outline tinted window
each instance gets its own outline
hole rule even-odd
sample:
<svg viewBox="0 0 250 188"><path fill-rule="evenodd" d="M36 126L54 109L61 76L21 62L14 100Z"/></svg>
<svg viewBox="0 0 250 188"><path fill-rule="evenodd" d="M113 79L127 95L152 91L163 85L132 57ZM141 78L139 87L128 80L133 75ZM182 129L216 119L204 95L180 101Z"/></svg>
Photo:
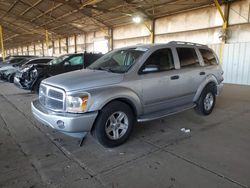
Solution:
<svg viewBox="0 0 250 188"><path fill-rule="evenodd" d="M212 52L212 51L204 49L200 49L201 54L203 58L205 66L206 65L216 65L217 63L217 62L216 58Z"/></svg>
<svg viewBox="0 0 250 188"><path fill-rule="evenodd" d="M42 64L47 63L51 60L49 59L41 59L37 60L33 60L27 63L28 64Z"/></svg>
<svg viewBox="0 0 250 188"><path fill-rule="evenodd" d="M152 53L149 58L148 58L143 66L144 69L146 67L144 66L153 65L154 65L158 67L159 71L165 71L169 70L174 69L174 63L171 49L161 49Z"/></svg>
<svg viewBox="0 0 250 188"><path fill-rule="evenodd" d="M67 61L69 61L71 65L79 65L83 64L83 57L81 56L75 56L71 58Z"/></svg>
<svg viewBox="0 0 250 188"><path fill-rule="evenodd" d="M180 62L180 66L182 67L199 66L199 62L198 57L194 48L177 48L177 52L179 57Z"/></svg>
<svg viewBox="0 0 250 188"><path fill-rule="evenodd" d="M25 59L23 58L16 58L18 59L14 59L10 60L10 63L17 63L22 61L23 60Z"/></svg>

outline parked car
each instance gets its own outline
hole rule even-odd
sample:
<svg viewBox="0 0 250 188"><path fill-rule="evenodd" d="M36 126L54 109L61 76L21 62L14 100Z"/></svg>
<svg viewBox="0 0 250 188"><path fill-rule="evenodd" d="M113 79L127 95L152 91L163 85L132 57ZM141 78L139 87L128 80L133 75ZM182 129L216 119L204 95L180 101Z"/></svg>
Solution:
<svg viewBox="0 0 250 188"><path fill-rule="evenodd" d="M63 73L76 70L81 69L86 67L96 60L102 56L102 54L86 53L77 53L75 54L69 54L63 55L51 61L47 64L42 64L44 65L38 64L34 64L34 65L24 69L17 74L14 78L14 83L20 87L21 88L31 90L37 92L38 92L41 81L46 78Z"/></svg>
<svg viewBox="0 0 250 188"><path fill-rule="evenodd" d="M19 66L15 66L11 68L10 68L2 73L3 74L2 78L12 83L14 82L14 78L17 72L19 75L21 71L30 66L34 64L45 64L49 62L55 58L53 57L37 57L35 58L29 58L24 60L17 65Z"/></svg>
<svg viewBox="0 0 250 188"><path fill-rule="evenodd" d="M29 58L21 59L18 58L18 60L16 59L11 59L13 60L12 63L5 64L4 66L0 67L0 77L1 79L5 79L5 72L7 72L17 69L18 66L20 66L25 63L29 60Z"/></svg>
<svg viewBox="0 0 250 188"><path fill-rule="evenodd" d="M33 58L38 56L21 56L17 55L19 56L10 56L6 57L4 62L0 63L0 67L3 67L11 65L13 66L17 66L19 62L20 62L25 59L29 58Z"/></svg>
<svg viewBox="0 0 250 188"><path fill-rule="evenodd" d="M76 137L83 137L87 132L91 132L101 144L107 147L115 147L125 142L128 138L134 125L135 119L139 122L149 121L166 116L192 108L195 108L197 112L203 115L209 115L212 111L214 107L217 95L221 93L223 85L223 71L214 52L206 46L197 44L181 42L171 42L166 44L144 45L139 45L115 50L108 53L88 67L87 69L64 74L43 80L40 87L39 98L32 102L32 111L37 120L47 125L68 135Z"/></svg>

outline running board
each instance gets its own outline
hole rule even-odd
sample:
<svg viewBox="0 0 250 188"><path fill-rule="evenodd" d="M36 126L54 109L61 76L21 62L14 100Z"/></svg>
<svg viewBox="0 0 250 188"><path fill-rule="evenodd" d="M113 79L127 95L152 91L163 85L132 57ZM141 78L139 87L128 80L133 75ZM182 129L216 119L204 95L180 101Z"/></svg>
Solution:
<svg viewBox="0 0 250 188"><path fill-rule="evenodd" d="M194 108L196 105L194 104L190 104L192 105L187 105L179 107L180 108L175 108L163 111L151 113L152 114L148 114L138 117L137 121L140 122L144 122L153 120L165 117L171 115L181 112Z"/></svg>

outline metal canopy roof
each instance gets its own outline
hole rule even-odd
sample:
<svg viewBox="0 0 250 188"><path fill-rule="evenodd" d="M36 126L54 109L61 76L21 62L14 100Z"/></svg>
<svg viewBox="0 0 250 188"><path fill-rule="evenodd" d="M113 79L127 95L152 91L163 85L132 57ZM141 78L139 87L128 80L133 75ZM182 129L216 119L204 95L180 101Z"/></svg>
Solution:
<svg viewBox="0 0 250 188"><path fill-rule="evenodd" d="M45 36L45 30L47 29L51 37L66 36L104 29L131 23L131 17L134 15L138 15L142 17L146 20L152 20L164 16L205 6L210 6L213 4L213 0L0 0L0 25L3 25L5 46L7 47L13 47L34 42L32 41L44 40Z"/></svg>

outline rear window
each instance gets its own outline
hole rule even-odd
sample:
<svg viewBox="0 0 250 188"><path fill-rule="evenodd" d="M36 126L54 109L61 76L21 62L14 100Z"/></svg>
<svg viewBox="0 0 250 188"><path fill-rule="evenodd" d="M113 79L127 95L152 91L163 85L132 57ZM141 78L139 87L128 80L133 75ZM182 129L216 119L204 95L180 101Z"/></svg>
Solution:
<svg viewBox="0 0 250 188"><path fill-rule="evenodd" d="M183 67L192 67L199 66L199 62L198 57L194 48L177 48L177 52L179 57L180 62L180 66Z"/></svg>
<svg viewBox="0 0 250 188"><path fill-rule="evenodd" d="M208 66L209 65L217 65L217 60L215 56L212 51L205 49L200 49L200 52L203 58L204 62L204 64Z"/></svg>

